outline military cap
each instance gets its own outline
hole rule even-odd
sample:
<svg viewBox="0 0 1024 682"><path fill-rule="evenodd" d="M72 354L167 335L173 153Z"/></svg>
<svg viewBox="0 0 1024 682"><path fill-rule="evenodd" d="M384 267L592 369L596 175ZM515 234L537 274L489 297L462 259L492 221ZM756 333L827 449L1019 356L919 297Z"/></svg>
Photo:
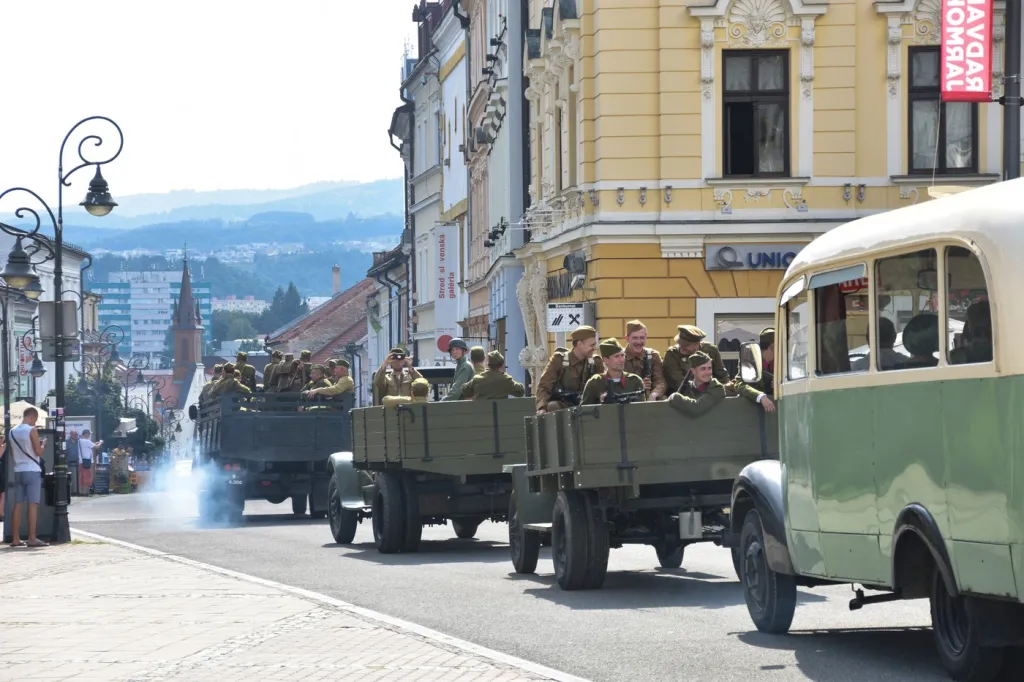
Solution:
<svg viewBox="0 0 1024 682"><path fill-rule="evenodd" d="M472 363L481 363L485 361L486 357L486 353L483 347L479 346L475 346L470 349L470 359Z"/></svg>
<svg viewBox="0 0 1024 682"><path fill-rule="evenodd" d="M467 351L469 350L468 344L462 339L457 337L451 339L448 346L449 353L452 349L457 348Z"/></svg>
<svg viewBox="0 0 1024 682"><path fill-rule="evenodd" d="M759 345L765 348L774 343L775 337L775 329L772 327L768 327L760 331L759 338Z"/></svg>
<svg viewBox="0 0 1024 682"><path fill-rule="evenodd" d="M301 360L305 362L305 361L309 361L311 358L311 351L307 350L302 350L300 356Z"/></svg>
<svg viewBox="0 0 1024 682"><path fill-rule="evenodd" d="M316 364L311 367L311 371L318 371L325 375L326 371L326 370L324 366L320 364Z"/></svg>
<svg viewBox="0 0 1024 682"><path fill-rule="evenodd" d="M626 323L626 335L628 336L631 334L641 330L646 330L646 326L639 320L633 320Z"/></svg>
<svg viewBox="0 0 1024 682"><path fill-rule="evenodd" d="M688 361L690 368L693 369L704 365L712 361L711 357L707 354L701 351L697 351L689 356Z"/></svg>
<svg viewBox="0 0 1024 682"><path fill-rule="evenodd" d="M489 368L497 368L503 366L505 363L505 359L499 351L495 350L487 354L487 360Z"/></svg>
<svg viewBox="0 0 1024 682"><path fill-rule="evenodd" d="M224 373L231 374L235 371L235 364L231 362L228 362L223 364L222 368Z"/></svg>
<svg viewBox="0 0 1024 682"><path fill-rule="evenodd" d="M616 338L609 338L602 341L599 345L600 353L603 358L607 358L618 354L624 352L624 349Z"/></svg>
<svg viewBox="0 0 1024 682"><path fill-rule="evenodd" d="M574 330L571 334L570 337L572 341L581 341L598 336L595 328L585 325L581 325Z"/></svg>
<svg viewBox="0 0 1024 682"><path fill-rule="evenodd" d="M396 346L397 347L393 347L390 351L389 354L395 354L406 355L405 351L402 347Z"/></svg>
<svg viewBox="0 0 1024 682"><path fill-rule="evenodd" d="M327 360L327 367L329 370L333 370L337 365L338 361L337 359L332 358Z"/></svg>
<svg viewBox="0 0 1024 682"><path fill-rule="evenodd" d="M411 385L411 391L413 396L422 397L429 395L430 386L430 382L423 378L418 378L413 381Z"/></svg>
<svg viewBox="0 0 1024 682"><path fill-rule="evenodd" d="M242 361L243 360L247 360L247 352L243 351L239 351L236 355L236 360Z"/></svg>
<svg viewBox="0 0 1024 682"><path fill-rule="evenodd" d="M273 350L271 354L271 358L275 358L279 359L283 357L283 353L279 350Z"/></svg>
<svg viewBox="0 0 1024 682"><path fill-rule="evenodd" d="M294 361L294 354L290 352L286 353L284 357L284 361L290 363Z"/></svg>
<svg viewBox="0 0 1024 682"><path fill-rule="evenodd" d="M678 336L680 341L684 341L690 343L697 343L703 341L707 335L704 331L693 325L680 325L678 328Z"/></svg>
<svg viewBox="0 0 1024 682"><path fill-rule="evenodd" d="M222 373L223 369L223 365L221 364L216 364L213 369L214 374L218 374Z"/></svg>
<svg viewBox="0 0 1024 682"><path fill-rule="evenodd" d="M346 369L350 367L350 364L348 360L344 359L340 359L335 361L335 366L340 367L346 368Z"/></svg>

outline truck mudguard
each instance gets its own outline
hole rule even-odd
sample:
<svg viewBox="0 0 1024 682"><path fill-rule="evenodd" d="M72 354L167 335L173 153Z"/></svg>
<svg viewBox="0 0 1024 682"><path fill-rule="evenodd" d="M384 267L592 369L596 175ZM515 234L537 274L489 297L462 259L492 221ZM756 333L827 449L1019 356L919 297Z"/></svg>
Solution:
<svg viewBox="0 0 1024 682"><path fill-rule="evenodd" d="M733 485L731 512L731 531L738 536L741 532L748 511L756 509L761 516L766 547L765 553L770 569L776 573L787 574L795 574L789 551L785 527L785 518L782 494L782 474L781 463L777 460L761 460L749 464L741 470Z"/></svg>
<svg viewBox="0 0 1024 682"><path fill-rule="evenodd" d="M368 497L364 491L364 486L372 485L373 481L369 474L365 471L355 469L353 465L353 454L349 452L339 452L331 455L329 465L329 469L338 482L342 507L348 509L362 509L368 506Z"/></svg>

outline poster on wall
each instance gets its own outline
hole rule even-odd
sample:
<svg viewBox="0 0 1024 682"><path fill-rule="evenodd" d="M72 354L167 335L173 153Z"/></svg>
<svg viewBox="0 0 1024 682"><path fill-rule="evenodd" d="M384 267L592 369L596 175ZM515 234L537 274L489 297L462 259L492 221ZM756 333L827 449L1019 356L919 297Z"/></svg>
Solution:
<svg viewBox="0 0 1024 682"><path fill-rule="evenodd" d="M459 227L457 223L434 225L434 249L435 249L433 286L435 290L434 316L435 320L435 343L440 355L447 354L449 341L458 336L458 282L460 277L459 268Z"/></svg>
<svg viewBox="0 0 1024 682"><path fill-rule="evenodd" d="M987 102L991 100L992 82L993 0L943 0L941 11L941 99L946 102Z"/></svg>

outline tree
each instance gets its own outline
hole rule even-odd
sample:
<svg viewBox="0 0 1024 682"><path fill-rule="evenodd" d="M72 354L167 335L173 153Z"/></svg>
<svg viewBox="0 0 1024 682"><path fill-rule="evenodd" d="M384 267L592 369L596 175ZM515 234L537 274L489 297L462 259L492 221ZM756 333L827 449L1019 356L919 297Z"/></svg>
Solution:
<svg viewBox="0 0 1024 682"><path fill-rule="evenodd" d="M270 306L261 316L257 326L261 331L266 329L265 333L270 333L298 317L309 312L308 304L302 298L294 282L290 282L286 291L279 287L275 293Z"/></svg>
<svg viewBox="0 0 1024 682"><path fill-rule="evenodd" d="M84 381L79 377L73 378L67 383L65 404L66 414L79 416L92 415L97 418L96 429L97 433L94 441L105 440L112 436L124 413L123 404L123 386L114 378L110 368L103 368L98 381L95 375Z"/></svg>

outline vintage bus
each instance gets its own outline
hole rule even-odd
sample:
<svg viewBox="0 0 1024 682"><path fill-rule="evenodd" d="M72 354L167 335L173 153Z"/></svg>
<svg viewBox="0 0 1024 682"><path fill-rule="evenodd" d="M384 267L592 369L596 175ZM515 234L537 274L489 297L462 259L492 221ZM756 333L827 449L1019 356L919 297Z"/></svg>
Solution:
<svg viewBox="0 0 1024 682"><path fill-rule="evenodd" d="M898 599L930 598L934 637L942 663L954 680L995 680L1003 671L1020 665L1024 634L1024 332L1024 282L1024 178L972 190L845 224L814 240L792 262L779 289L774 371L780 413L780 460L756 462L745 468L734 484L732 530L740 535L741 574L748 610L759 631L786 633L794 617L797 587L841 583L860 584L849 608ZM757 379L760 359L756 348L744 346L744 371Z"/></svg>

